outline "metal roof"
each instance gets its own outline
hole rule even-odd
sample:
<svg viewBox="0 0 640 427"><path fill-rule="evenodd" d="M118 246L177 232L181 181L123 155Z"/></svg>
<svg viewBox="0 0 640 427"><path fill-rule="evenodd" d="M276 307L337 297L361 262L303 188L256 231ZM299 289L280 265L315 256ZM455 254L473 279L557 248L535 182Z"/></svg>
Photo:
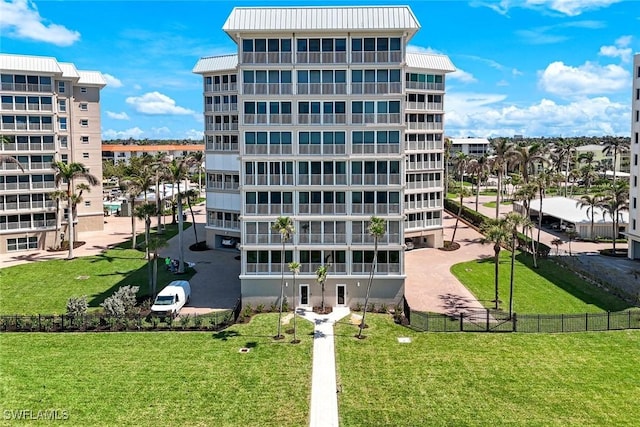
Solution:
<svg viewBox="0 0 640 427"><path fill-rule="evenodd" d="M59 65L63 73L63 77L73 79L78 79L80 76L77 69L76 68L72 63L59 63Z"/></svg>
<svg viewBox="0 0 640 427"><path fill-rule="evenodd" d="M106 86L107 83L104 77L100 72L94 71L78 71L80 77L78 83L78 84L93 85Z"/></svg>
<svg viewBox="0 0 640 427"><path fill-rule="evenodd" d="M454 65L451 61L448 56L437 54L423 53L407 52L406 57L406 63L408 68L416 68L443 71L447 73L457 71Z"/></svg>
<svg viewBox="0 0 640 427"><path fill-rule="evenodd" d="M409 37L421 27L409 6L363 6L361 7L272 7L264 8L238 7L234 8L223 26L223 30L234 39L237 31L261 32L308 31L313 32L336 31L355 31L372 32L394 30L405 30L410 32Z"/></svg>
<svg viewBox="0 0 640 427"><path fill-rule="evenodd" d="M229 55L206 57L199 59L192 71L193 73L200 74L219 71L235 71L238 64L238 55L236 54Z"/></svg>
<svg viewBox="0 0 640 427"><path fill-rule="evenodd" d="M487 146L491 143L485 138L449 138L449 141L450 139L452 145L459 145L478 144L487 145Z"/></svg>
<svg viewBox="0 0 640 427"><path fill-rule="evenodd" d="M32 56L8 54L0 54L0 69L5 72L12 71L17 71L41 73L52 74L62 74L62 71L56 59L52 57Z"/></svg>
<svg viewBox="0 0 640 427"><path fill-rule="evenodd" d="M578 200L570 198L560 197L543 198L542 210L543 214L548 216L552 216L559 219L576 224L582 224L591 223L591 210L586 206L582 208L578 207ZM612 224L612 217L607 213L603 216L604 209L595 206L594 210L594 224ZM628 224L629 220L629 212L620 212L620 217L619 219L620 225ZM533 199L530 203L530 209L537 212L540 208L540 203L539 199ZM513 202L521 206L522 202Z"/></svg>

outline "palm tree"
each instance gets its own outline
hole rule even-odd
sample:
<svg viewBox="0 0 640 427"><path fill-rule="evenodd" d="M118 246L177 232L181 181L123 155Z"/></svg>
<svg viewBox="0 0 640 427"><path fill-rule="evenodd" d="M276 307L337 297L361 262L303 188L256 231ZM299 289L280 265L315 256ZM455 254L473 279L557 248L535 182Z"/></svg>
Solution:
<svg viewBox="0 0 640 427"><path fill-rule="evenodd" d="M459 203L458 212L456 218L456 222L455 222L453 234L451 240L451 241L452 246L455 242L455 238L459 222L460 217L462 212L463 204L463 199L471 195L471 192L465 187L461 185L459 189Z"/></svg>
<svg viewBox="0 0 640 427"><path fill-rule="evenodd" d="M627 183L623 181L616 181L607 191L601 205L612 218L613 228L612 238L613 246L613 254L616 254L616 242L618 235L619 223L619 219L621 212L629 209L629 188Z"/></svg>
<svg viewBox="0 0 640 427"><path fill-rule="evenodd" d="M548 171L544 171L536 177L535 182L538 188L539 200L538 223L538 228L537 232L536 245L534 249L534 268L538 268L537 261L537 254L540 243L541 229L542 229L543 211L542 207L543 203L543 200L546 194L546 190L549 186L552 178L552 175Z"/></svg>
<svg viewBox="0 0 640 427"><path fill-rule="evenodd" d="M502 219L486 221L483 231L484 236L483 243L493 243L494 257L494 280L495 296L494 300L495 304L495 310L499 309L499 305L500 301L499 296L499 255L503 244L507 244L511 238L513 232L506 225L506 221Z"/></svg>
<svg viewBox="0 0 640 427"><path fill-rule="evenodd" d="M192 206L192 200L196 200L199 196L199 191L194 189L190 189L183 194L187 202L187 205L191 215L195 239L195 247L198 248L200 243L198 239L195 217Z"/></svg>
<svg viewBox="0 0 640 427"><path fill-rule="evenodd" d="M456 153L454 160L455 167L458 174L459 184L461 188L463 186L464 176L467 170L470 159L469 155L466 154L461 151Z"/></svg>
<svg viewBox="0 0 640 427"><path fill-rule="evenodd" d="M452 142L449 138L445 138L443 146L444 152L443 158L444 164L444 194L446 195L449 191L448 187L449 173L449 164L451 153Z"/></svg>
<svg viewBox="0 0 640 427"><path fill-rule="evenodd" d="M22 172L24 172L24 168L22 164L13 156L8 155L4 154L0 154L0 165L1 165L5 163L9 163L16 164L18 168L20 168ZM0 144L6 144L11 143L11 141L8 137L4 135L0 135Z"/></svg>
<svg viewBox="0 0 640 427"><path fill-rule="evenodd" d="M325 293L325 284L327 277L329 266L327 265L320 265L316 270L316 278L317 282L321 285L321 313L325 315L325 301L324 297Z"/></svg>
<svg viewBox="0 0 640 427"><path fill-rule="evenodd" d="M189 169L191 165L191 161L189 157L178 160L175 159L167 165L171 179L175 189L177 184L176 204L178 213L178 235L179 253L178 274L181 274L185 272L184 262L183 233L182 194L180 187L180 183L187 178Z"/></svg>
<svg viewBox="0 0 640 427"><path fill-rule="evenodd" d="M512 145L507 138L499 138L491 141L492 156L489 157L490 160L491 170L495 172L497 177L496 213L495 214L495 219L499 218L499 208L502 190L502 179L505 173L507 158L512 147Z"/></svg>
<svg viewBox="0 0 640 427"><path fill-rule="evenodd" d="M515 212L508 212L505 216L506 227L510 229L512 241L511 242L511 255L510 278L510 286L509 309L509 319L511 319L513 312L514 275L515 269L515 257L518 239L518 227L523 226L529 221L523 216Z"/></svg>
<svg viewBox="0 0 640 427"><path fill-rule="evenodd" d="M296 276L300 270L300 263L293 261L288 264L289 269L293 276L293 314L294 312L293 323L294 337L292 343L296 344L301 341L297 340L296 333L297 329L296 324L296 311L297 307L296 284Z"/></svg>
<svg viewBox="0 0 640 427"><path fill-rule="evenodd" d="M559 254L559 246L563 244L564 244L564 242L563 240L559 238L556 238L551 241L552 246L553 245L556 246L556 256L560 255Z"/></svg>
<svg viewBox="0 0 640 427"><path fill-rule="evenodd" d="M616 175L617 161L618 155L629 151L629 145L626 140L618 139L610 139L604 142L603 153L608 156L613 154L613 162L612 166L613 174L613 182L615 186L616 180Z"/></svg>
<svg viewBox="0 0 640 427"><path fill-rule="evenodd" d="M204 154L201 150L197 152L193 152L190 156L194 165L195 165L198 176L198 193L200 193L202 187L201 182L202 173L204 170Z"/></svg>
<svg viewBox="0 0 640 427"><path fill-rule="evenodd" d="M365 326L365 320L368 307L369 298L373 280L377 265L378 245L379 240L386 232L386 220L375 216L370 217L369 230L369 235L373 236L374 240L374 250L373 257L369 279L366 292L365 301L362 320L359 327L359 332L357 336L358 338L362 338L362 331Z"/></svg>
<svg viewBox="0 0 640 427"><path fill-rule="evenodd" d="M271 226L272 230L277 231L280 235L282 245L281 258L281 275L282 273L281 281L279 305L278 330L277 329L277 335L273 338L278 339L284 338L281 334L281 321L283 304L284 294L284 274L285 252L285 243L289 241L295 232L294 224L290 217L280 216L276 220Z"/></svg>
<svg viewBox="0 0 640 427"><path fill-rule="evenodd" d="M513 165L518 167L525 183L529 182L531 174L535 174L535 166L540 163L547 163L548 161L545 155L545 150L541 144L535 144L527 146L514 146L507 156Z"/></svg>
<svg viewBox="0 0 640 427"><path fill-rule="evenodd" d="M478 211L479 205L479 199L480 185L483 180L485 180L489 172L489 165L488 160L486 156L482 156L482 157L470 159L468 163L467 170L472 176L475 175L475 182L476 186L475 195L475 210Z"/></svg>
<svg viewBox="0 0 640 427"><path fill-rule="evenodd" d="M137 207L134 213L135 217L144 220L145 226L145 247L146 255L145 257L147 261L149 290L155 293L155 290L153 286L153 276L151 259L150 254L150 241L151 217L156 214L156 205L153 203L146 203L142 205Z"/></svg>
<svg viewBox="0 0 640 427"><path fill-rule="evenodd" d="M587 215L591 218L590 233L590 239L595 239L594 228L594 220L595 208L600 207L603 201L603 195L599 193L592 195L587 194L580 197L579 201L576 202L576 206L581 209L587 207Z"/></svg>
<svg viewBox="0 0 640 427"><path fill-rule="evenodd" d="M49 198L55 202L56 212L56 235L54 239L54 249L60 249L62 242L58 240L62 226L62 219L60 214L61 210L61 203L66 197L66 192L59 190L55 190L49 193Z"/></svg>
<svg viewBox="0 0 640 427"><path fill-rule="evenodd" d="M85 180L89 185L94 186L98 185L101 181L96 177L90 173L88 169L81 163L67 163L60 161L56 161L52 163L52 167L55 173L55 183L58 187L62 182L66 182L66 188L64 198L67 202L67 213L69 250L68 259L73 259L74 233L74 217L73 212L75 189L74 184L74 180L79 179Z"/></svg>
<svg viewBox="0 0 640 427"><path fill-rule="evenodd" d="M160 195L160 183L163 182L163 190L164 188L164 182L168 177L169 169L168 171L167 165L170 161L169 157L164 153L159 153L151 165L151 167L155 175L156 198L157 210L157 234L163 234L162 222L164 197L164 190L162 198Z"/></svg>

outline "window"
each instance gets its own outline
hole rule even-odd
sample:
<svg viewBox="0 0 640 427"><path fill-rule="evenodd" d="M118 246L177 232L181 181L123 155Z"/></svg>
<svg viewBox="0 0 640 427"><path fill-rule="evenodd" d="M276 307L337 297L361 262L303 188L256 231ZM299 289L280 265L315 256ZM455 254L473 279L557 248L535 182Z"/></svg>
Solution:
<svg viewBox="0 0 640 427"><path fill-rule="evenodd" d="M59 120L59 129L65 131L67 130L67 119L64 117L60 117Z"/></svg>
<svg viewBox="0 0 640 427"><path fill-rule="evenodd" d="M15 251L23 250L38 249L38 242L37 237L24 237L26 238L7 239L7 250L12 252Z"/></svg>
<svg viewBox="0 0 640 427"><path fill-rule="evenodd" d="M61 154L61 161L66 164L68 163L68 154Z"/></svg>
<svg viewBox="0 0 640 427"><path fill-rule="evenodd" d="M632 222L632 229L635 230L636 228L636 219L633 219Z"/></svg>
<svg viewBox="0 0 640 427"><path fill-rule="evenodd" d="M83 154L82 152L83 159L89 159L89 153L85 152Z"/></svg>
<svg viewBox="0 0 640 427"><path fill-rule="evenodd" d="M91 205L91 201L85 201L84 204L85 207L90 207Z"/></svg>
<svg viewBox="0 0 640 427"><path fill-rule="evenodd" d="M86 103L80 103L79 105L79 109L82 111L88 111L88 104Z"/></svg>
<svg viewBox="0 0 640 427"><path fill-rule="evenodd" d="M90 143L89 142L89 136L81 136L81 143L86 144Z"/></svg>
<svg viewBox="0 0 640 427"><path fill-rule="evenodd" d="M65 82L63 81L59 81L58 84L58 92L60 93L64 93L65 91Z"/></svg>
<svg viewBox="0 0 640 427"><path fill-rule="evenodd" d="M80 121L80 125L83 127L88 127L88 123L89 123L88 119L81 119Z"/></svg>
<svg viewBox="0 0 640 427"><path fill-rule="evenodd" d="M87 93L87 88L85 87L81 87L80 90L81 93Z"/></svg>
<svg viewBox="0 0 640 427"><path fill-rule="evenodd" d="M58 102L58 106L59 112L66 112L66 100L59 100Z"/></svg>
<svg viewBox="0 0 640 427"><path fill-rule="evenodd" d="M68 140L66 136L60 136L59 139L59 143L61 148L68 148Z"/></svg>

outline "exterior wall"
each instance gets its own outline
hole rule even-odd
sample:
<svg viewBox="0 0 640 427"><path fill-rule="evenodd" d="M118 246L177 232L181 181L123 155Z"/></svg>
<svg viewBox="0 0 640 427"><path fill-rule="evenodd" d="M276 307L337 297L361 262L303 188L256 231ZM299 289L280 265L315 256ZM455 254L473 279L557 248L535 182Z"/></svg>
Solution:
<svg viewBox="0 0 640 427"><path fill-rule="evenodd" d="M629 207L629 225L627 229L627 235L629 239L629 248L628 257L634 259L640 259L640 210L638 204L640 201L640 188L639 184L640 166L638 166L638 157L640 157L640 53L634 56L632 75L633 81L632 89L631 118L631 143L630 184Z"/></svg>
<svg viewBox="0 0 640 427"><path fill-rule="evenodd" d="M81 78L64 76L61 66L59 72L28 70L2 70L3 84L0 92L3 98L0 112L3 116L1 134L9 139L8 143L0 145L0 154L16 157L24 166L24 173L8 162L0 166L0 253L19 252L26 250L44 250L55 245L59 232L66 232L66 224L64 220L60 230L56 231L56 204L48 195L56 189L51 163L58 160L83 163L98 179L102 178L100 108L100 90L104 84L78 84ZM83 202L76 207L78 214L76 232L103 230L102 190L98 187L94 187L83 193ZM22 84L16 82L24 77L47 84ZM39 99L39 103L24 103L23 99ZM26 117L28 123L18 124L18 117ZM10 123L9 116L15 117L16 123ZM1 60L11 63L7 56Z"/></svg>

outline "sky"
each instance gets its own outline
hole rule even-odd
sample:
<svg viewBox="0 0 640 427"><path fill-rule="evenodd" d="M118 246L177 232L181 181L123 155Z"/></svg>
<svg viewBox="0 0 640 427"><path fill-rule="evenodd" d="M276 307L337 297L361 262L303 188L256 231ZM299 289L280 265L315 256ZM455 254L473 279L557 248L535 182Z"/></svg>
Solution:
<svg viewBox="0 0 640 427"><path fill-rule="evenodd" d="M451 137L491 137L521 135L528 137L630 135L632 62L633 53L640 52L640 0L541 0L359 1L212 1L54 1L0 0L0 52L5 53L56 57L60 62L73 62L79 70L101 71L109 84L101 91L102 139L201 139L203 135L203 78L191 72L199 58L237 52L235 43L221 29L233 7L321 5L410 5L421 27L408 46L413 51L446 54L458 70L446 77L445 134Z"/></svg>

